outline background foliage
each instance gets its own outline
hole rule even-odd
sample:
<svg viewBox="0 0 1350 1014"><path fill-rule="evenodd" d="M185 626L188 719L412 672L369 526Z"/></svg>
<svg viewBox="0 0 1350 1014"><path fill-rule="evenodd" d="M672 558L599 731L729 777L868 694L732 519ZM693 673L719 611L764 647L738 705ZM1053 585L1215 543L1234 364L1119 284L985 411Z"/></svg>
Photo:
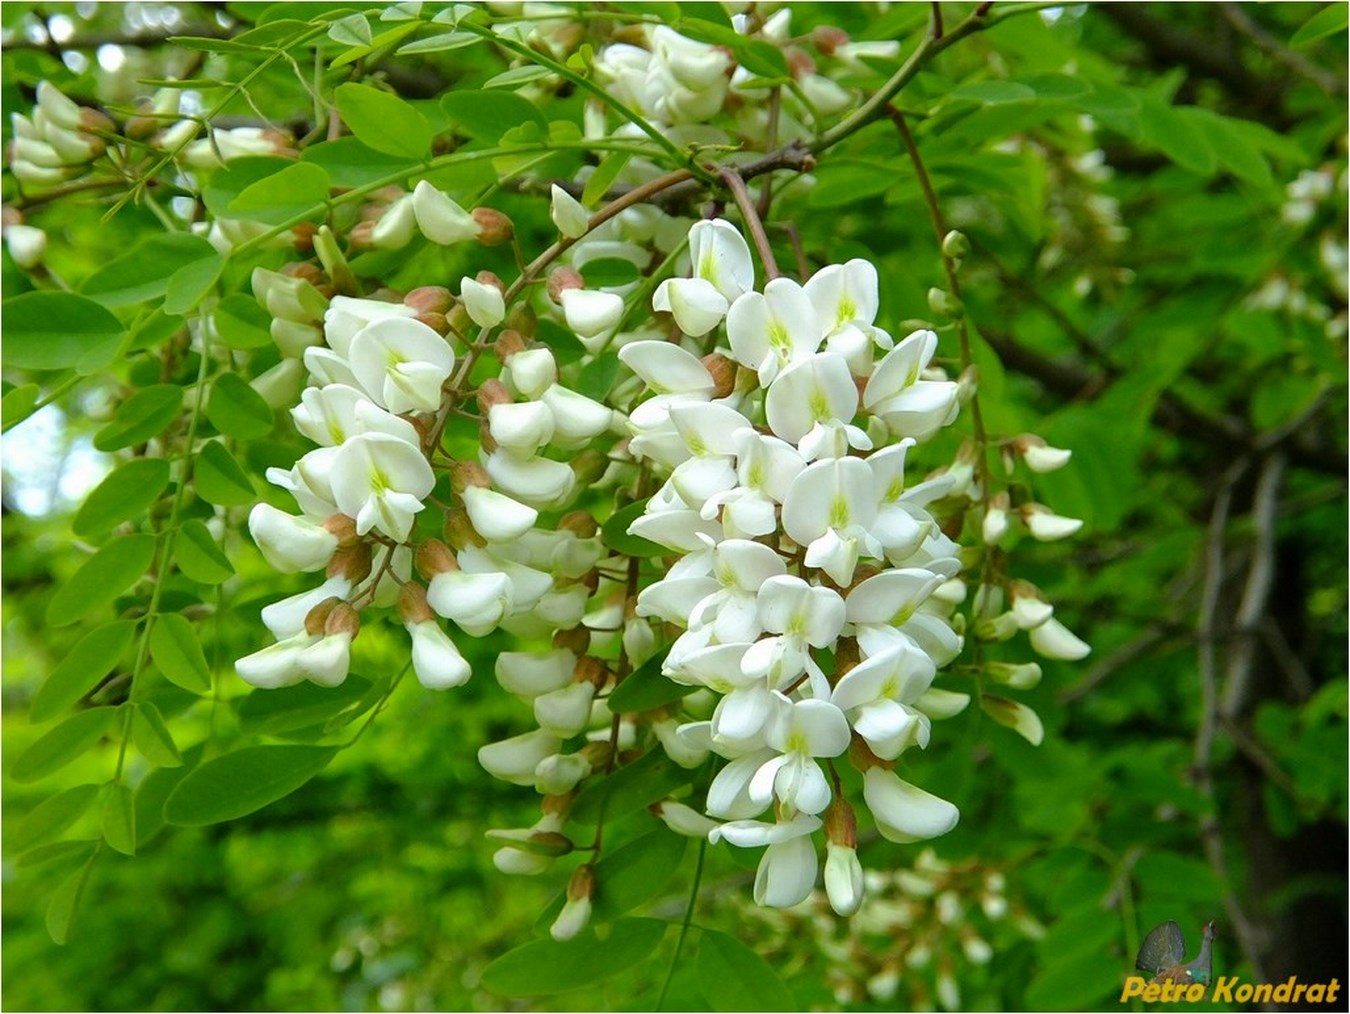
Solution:
<svg viewBox="0 0 1350 1014"><path fill-rule="evenodd" d="M868 868L921 869L884 889L890 907L848 931L831 916L748 912L746 858L708 848L692 931L666 1001L671 1008L1095 1007L1111 1002L1144 932L1171 917L1195 940L1206 919L1220 922L1216 971L1269 980L1346 978L1345 5L1085 5L1012 16L949 47L899 94L945 215L972 243L961 274L991 428L1033 432L1075 452L1071 468L1038 479L1037 492L1087 525L1073 545L1018 544L1017 572L1045 589L1095 652L1086 664L1047 663L1045 681L1026 696L1047 725L1039 749L969 710L922 762L926 781L961 806L962 823L931 850L872 841L862 851ZM165 239L155 194L116 177L57 196L23 193L6 173L5 202L49 234L48 273L22 271L6 252L4 580L4 1004L20 1009L497 1008L508 1002L575 1010L650 1008L665 979L699 848L667 835L634 849L633 914L609 936L603 967L583 954L528 953L483 970L528 938L562 882L499 876L482 829L530 823L534 795L492 784L473 759L475 745L509 733L520 718L487 678L438 697L405 682L300 791L230 824L165 826L163 799L202 758L264 742L308 742L339 705L256 704L229 665L259 642L258 606L281 589L241 530L267 464L292 461L301 443L287 422L218 381L197 437L214 437L182 516L174 575L150 607L182 616L185 650L156 649L121 790L99 788L124 764L96 706L123 701L130 625L147 607L146 559L90 574L91 553L124 521L163 513L176 492L150 458L111 505L84 500L90 485L175 418L200 364L182 336L182 315L210 285L244 294L252 264L280 265L287 252L258 249L221 267L201 245ZM432 137L495 141L511 122L443 99L530 62L500 45L395 51L444 29L373 8L277 4L55 4L4 6L3 106L26 112L42 78L88 103L125 112L160 79L188 79L220 125L275 123L322 140L314 112L347 80L379 80L410 102ZM811 187L797 182L776 208L795 224L808 263L869 257L883 277L882 324L926 316L926 290L944 282L918 179L894 127L883 119L820 153ZM825 23L912 51L930 29L928 4L792 6L795 35ZM532 253L552 241L545 187L500 186L484 163L446 171L442 186L489 191ZM411 171L423 150L414 121L378 150L330 147L315 163L344 188ZM695 32L718 8L671 4L599 4L582 12L598 44L624 15L647 15ZM234 370L252 379L277 360L247 296L232 296L241 318L231 344ZM312 204L297 177L250 196L262 221L283 224ZM102 315L25 312L24 292L67 286L104 307ZM402 287L460 277L459 253L429 250L388 282ZM359 670L378 685L393 675L402 642L370 631ZM247 179L224 169L209 176L203 202L216 214L273 167ZM67 695L53 673L83 646L103 673ZM538 105L546 122L579 122L582 95L568 85ZM624 843L660 829L639 803L605 832ZM563 149L530 167L531 178L572 177L585 153ZM94 336L95 355L77 361L52 342L75 327ZM849 84L874 90L895 68L865 66ZM76 724L48 751L29 749L61 719ZM369 143L374 131L337 94L344 121ZM502 640L473 643L475 668L487 670ZM510 1002L570 973L573 990ZM941 4L950 27L970 6Z"/></svg>

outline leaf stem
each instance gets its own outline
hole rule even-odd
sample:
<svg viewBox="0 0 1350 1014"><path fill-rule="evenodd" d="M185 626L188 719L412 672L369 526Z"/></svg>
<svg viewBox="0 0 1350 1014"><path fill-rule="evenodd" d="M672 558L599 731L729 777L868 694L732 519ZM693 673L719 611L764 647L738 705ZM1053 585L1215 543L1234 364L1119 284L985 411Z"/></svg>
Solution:
<svg viewBox="0 0 1350 1014"><path fill-rule="evenodd" d="M691 922L701 883L707 844L706 838L700 841L694 876L680 931L670 965L654 1009L660 1011L663 1006L679 961L682 950Z"/></svg>

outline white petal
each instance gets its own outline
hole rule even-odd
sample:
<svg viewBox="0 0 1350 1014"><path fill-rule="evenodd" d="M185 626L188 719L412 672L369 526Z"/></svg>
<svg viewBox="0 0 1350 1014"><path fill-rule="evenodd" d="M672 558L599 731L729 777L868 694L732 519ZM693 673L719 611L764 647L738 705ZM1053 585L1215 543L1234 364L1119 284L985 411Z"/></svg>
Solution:
<svg viewBox="0 0 1350 1014"><path fill-rule="evenodd" d="M900 779L894 772L873 766L865 773L864 798L876 821L880 834L889 841L905 843L937 837L950 831L959 819L959 812L953 804Z"/></svg>

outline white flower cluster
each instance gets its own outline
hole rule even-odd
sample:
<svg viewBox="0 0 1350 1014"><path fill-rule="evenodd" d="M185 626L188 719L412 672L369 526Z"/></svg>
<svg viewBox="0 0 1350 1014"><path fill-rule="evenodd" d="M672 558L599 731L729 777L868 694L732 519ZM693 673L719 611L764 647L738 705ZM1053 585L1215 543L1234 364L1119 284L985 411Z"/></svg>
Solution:
<svg viewBox="0 0 1350 1014"><path fill-rule="evenodd" d="M13 137L9 151L11 171L23 185L32 188L49 187L69 179L105 151L105 142L93 132L99 130L112 130L112 122L95 110L80 106L45 79L39 83L36 90L37 104L29 117L15 112L11 114Z"/></svg>
<svg viewBox="0 0 1350 1014"><path fill-rule="evenodd" d="M268 606L262 618L278 642L236 662L242 678L261 688L283 686L306 680L333 686L346 678L361 603L387 607L396 600L413 641L412 666L423 686L441 690L465 682L470 669L436 617L451 620L470 636L482 636L502 624L526 637L580 623L591 590L578 581L593 569L601 554L593 521L564 524L556 531L536 530L539 512L569 504L578 486L571 466L542 455L544 448L575 449L611 427L612 410L559 384L556 364L549 350L499 347L502 376L479 387L485 438L479 462L440 462L434 452L439 427L459 394L445 391L458 362L454 347L427 320L444 322L445 309L478 319L486 285L466 277L458 304L443 290L416 290L399 303L335 296L321 312L322 328L308 322L323 294L301 278L259 271L253 289L280 324L288 324L311 381L291 414L298 432L318 445L289 469L269 469L268 480L292 493L303 514L297 517L261 503L250 513L250 532L270 562L281 572L326 570L327 580L319 587ZM436 485L438 469L447 473L461 509L451 515L446 534L454 549L437 539L414 540L414 524ZM413 580L414 561L426 585Z"/></svg>
<svg viewBox="0 0 1350 1014"><path fill-rule="evenodd" d="M927 504L950 491L955 477L943 474L907 488L903 468L908 449L952 421L957 411L957 385L930 367L938 336L919 330L898 343L874 324L878 303L877 271L863 259L821 269L804 284L777 277L756 293L750 252L736 227L721 219L696 223L688 238L694 277L666 280L655 294L654 307L669 311L685 335L701 336L724 324L730 360L704 362L679 344L648 340L625 345L619 355L654 395L631 411L632 451L670 474L630 530L683 556L638 598L637 612L684 627L662 666L671 680L709 690L720 698L709 720L681 725L675 739L711 750L729 761L708 790L707 811L722 821L708 835L747 847L767 845L753 893L760 904L789 907L805 898L815 883L818 856L811 838L830 809L825 885L837 910L847 915L860 906L862 884L846 802L838 799L820 763L848 752L854 734L865 744L852 754L864 771L864 797L884 837L911 842L950 831L958 817L955 806L899 778L893 763L906 750L929 742L931 718L950 714L965 698L930 688L937 669L959 654L962 642L948 617L962 596L956 547L927 513Z"/></svg>

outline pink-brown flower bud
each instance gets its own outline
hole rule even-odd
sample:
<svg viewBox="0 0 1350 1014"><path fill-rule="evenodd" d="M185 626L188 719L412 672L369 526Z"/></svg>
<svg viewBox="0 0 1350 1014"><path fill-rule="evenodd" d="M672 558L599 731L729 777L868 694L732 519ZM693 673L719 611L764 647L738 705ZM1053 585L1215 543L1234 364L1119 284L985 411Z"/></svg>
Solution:
<svg viewBox="0 0 1350 1014"><path fill-rule="evenodd" d="M493 246L510 241L514 234L514 228L512 220L502 212L488 207L477 207L472 212L472 216L481 228L478 238L480 243L487 246Z"/></svg>
<svg viewBox="0 0 1350 1014"><path fill-rule="evenodd" d="M855 849L857 844L857 824L855 812L849 803L840 796L836 796L827 808L824 817L824 824L827 842Z"/></svg>
<svg viewBox="0 0 1350 1014"><path fill-rule="evenodd" d="M585 281L580 272L568 266L559 266L549 273L547 284L547 291L551 300L559 303L562 292L572 289L581 289L585 287Z"/></svg>
<svg viewBox="0 0 1350 1014"><path fill-rule="evenodd" d="M339 600L328 613L324 626L324 635L330 635L346 633L355 638L358 634L361 626L359 614L350 604Z"/></svg>
<svg viewBox="0 0 1350 1014"><path fill-rule="evenodd" d="M509 328L499 333L494 343L494 354L500 363L505 364L516 352L523 351L526 346L522 335L516 330Z"/></svg>
<svg viewBox="0 0 1350 1014"><path fill-rule="evenodd" d="M462 494L467 487L491 488L491 481L485 470L475 462L462 462L454 463L450 470L452 490L458 494Z"/></svg>
<svg viewBox="0 0 1350 1014"><path fill-rule="evenodd" d="M306 615L304 623L306 633L312 636L319 636L325 633L325 628L329 618L337 606L345 604L339 597L331 596L312 607Z"/></svg>
<svg viewBox="0 0 1350 1014"><path fill-rule="evenodd" d="M414 624L435 619L435 615L427 601L425 589L420 584L410 581L402 586L397 602L400 617L405 624Z"/></svg>
<svg viewBox="0 0 1350 1014"><path fill-rule="evenodd" d="M568 630L560 630L555 632L552 639L552 647L556 649L564 649L569 650L578 656L584 655L589 647L591 636L589 629L583 626L578 626Z"/></svg>
<svg viewBox="0 0 1350 1014"><path fill-rule="evenodd" d="M489 270L481 270L475 275L475 280L481 284L486 285L490 285L505 293L506 289L506 285L503 281L496 273Z"/></svg>
<svg viewBox="0 0 1350 1014"><path fill-rule="evenodd" d="M323 522L323 527L337 538L340 547L348 546L356 542L358 538L354 519L344 514L338 513L331 516Z"/></svg>
<svg viewBox="0 0 1350 1014"><path fill-rule="evenodd" d="M591 538L599 531L599 525L591 514L585 511L573 511L564 516L559 522L558 526L559 530L572 532L580 538Z"/></svg>
<svg viewBox="0 0 1350 1014"><path fill-rule="evenodd" d="M811 32L811 40L819 51L826 56L833 56L838 47L846 44L851 40L847 32L835 26L819 25Z"/></svg>
<svg viewBox="0 0 1350 1014"><path fill-rule="evenodd" d="M449 289L443 286L428 285L415 288L402 297L404 304L420 313L445 313L454 305L454 298Z"/></svg>
<svg viewBox="0 0 1350 1014"><path fill-rule="evenodd" d="M505 385L499 379L493 378L482 383L477 392L477 403L480 412L486 417L494 406L513 403L514 399Z"/></svg>
<svg viewBox="0 0 1350 1014"><path fill-rule="evenodd" d="M715 386L712 397L718 399L727 397L734 391L737 373L737 363L720 354L714 353L703 357L701 361L714 380Z"/></svg>
<svg viewBox="0 0 1350 1014"><path fill-rule="evenodd" d="M437 539L428 539L418 546L415 556L415 565L418 572L425 580L429 581L438 574L459 570L458 562L449 546Z"/></svg>
<svg viewBox="0 0 1350 1014"><path fill-rule="evenodd" d="M327 577L343 576L353 584L359 583L369 576L372 570L372 552L368 543L358 542L351 545L339 548L332 557L326 571Z"/></svg>

